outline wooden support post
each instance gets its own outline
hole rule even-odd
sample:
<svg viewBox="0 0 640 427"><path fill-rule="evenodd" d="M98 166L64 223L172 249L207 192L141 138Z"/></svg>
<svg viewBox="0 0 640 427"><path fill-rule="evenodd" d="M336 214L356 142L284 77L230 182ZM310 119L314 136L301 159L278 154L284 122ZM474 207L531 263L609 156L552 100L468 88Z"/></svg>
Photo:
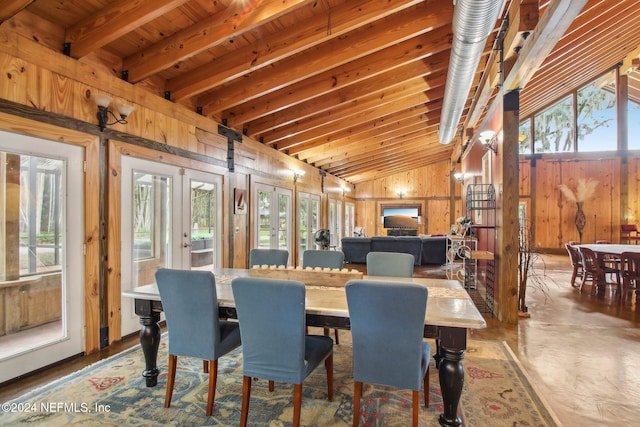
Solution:
<svg viewBox="0 0 640 427"><path fill-rule="evenodd" d="M497 316L500 321L509 324L516 324L518 320L518 266L519 232L518 210L519 202L519 91L510 91L503 96L503 143L500 151L498 173L502 178L502 188L498 188L496 192L498 199L497 223L498 227L498 253L500 258L498 263L499 273Z"/></svg>

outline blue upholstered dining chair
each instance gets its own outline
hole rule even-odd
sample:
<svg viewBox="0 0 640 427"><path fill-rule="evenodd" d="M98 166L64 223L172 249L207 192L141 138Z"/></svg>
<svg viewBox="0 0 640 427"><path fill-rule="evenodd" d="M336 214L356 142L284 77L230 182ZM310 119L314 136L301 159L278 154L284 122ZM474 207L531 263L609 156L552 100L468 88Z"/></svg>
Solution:
<svg viewBox="0 0 640 427"><path fill-rule="evenodd" d="M219 319L216 288L214 274L208 271L198 271L167 269L159 269L155 276L165 314L169 336L169 349L168 372L164 407L169 408L175 380L178 356L202 358L209 374L208 394L206 415L210 416L213 411L217 378L218 359L241 345L239 326L237 322L224 321Z"/></svg>
<svg viewBox="0 0 640 427"><path fill-rule="evenodd" d="M289 252L284 249L261 249L255 248L250 251L249 262L250 267L256 266L267 265L276 265L278 266L283 265L287 265L289 256Z"/></svg>
<svg viewBox="0 0 640 427"><path fill-rule="evenodd" d="M405 253L385 252L369 252L366 257L367 273L368 276L381 276L404 277L413 277L414 262L415 260L413 255Z"/></svg>
<svg viewBox="0 0 640 427"><path fill-rule="evenodd" d="M252 378L260 378L269 380L269 390L272 391L274 380L294 385L294 401L293 426L299 426L301 416L302 382L323 360L327 374L328 400L333 400L333 341L327 336L306 335L305 288L303 283L297 281L254 278L233 278L232 287L243 345L243 391L240 426L247 425Z"/></svg>
<svg viewBox="0 0 640 427"><path fill-rule="evenodd" d="M303 258L302 267L305 268L309 267L314 268L318 267L322 268L341 269L344 265L344 253L341 251L319 250L305 250L303 253ZM337 329L334 329L335 339L336 344L339 344L339 334ZM329 335L329 328L324 328L325 335Z"/></svg>
<svg viewBox="0 0 640 427"><path fill-rule="evenodd" d="M354 410L353 427L359 426L360 410L360 400L362 396L363 383L379 384L412 390L412 410L413 426L418 426L419 404L419 392L422 384L424 392L424 406L429 407L429 379L428 372L430 357L430 344L423 341L424 326L428 293L427 288L419 284L370 280L351 280L346 285L346 294L349 312L353 345Z"/></svg>
<svg viewBox="0 0 640 427"><path fill-rule="evenodd" d="M302 267L305 268L309 267L314 268L318 267L322 268L341 269L344 264L344 254L342 251L320 250L305 250L303 253Z"/></svg>

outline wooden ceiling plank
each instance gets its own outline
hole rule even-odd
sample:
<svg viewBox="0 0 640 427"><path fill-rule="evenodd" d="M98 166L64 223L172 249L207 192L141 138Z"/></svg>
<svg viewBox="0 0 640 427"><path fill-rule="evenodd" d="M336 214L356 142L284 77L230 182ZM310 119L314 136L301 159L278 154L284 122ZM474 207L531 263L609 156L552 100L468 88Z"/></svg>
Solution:
<svg viewBox="0 0 640 427"><path fill-rule="evenodd" d="M366 102L359 103L355 105L341 106L336 108L329 113L320 114L310 118L302 120L294 124L282 127L264 134L264 139L269 144L277 143L279 149L294 146L304 142L311 137L315 138L319 134L347 128L355 124L370 121L382 114L388 114L393 111L400 110L427 103L436 100L440 102L444 94L444 87L439 87L425 92L396 91L385 93L384 97L380 96L376 99L368 98Z"/></svg>
<svg viewBox="0 0 640 427"><path fill-rule="evenodd" d="M0 5L0 24L5 21L9 19L35 1L36 0L4 0Z"/></svg>
<svg viewBox="0 0 640 427"><path fill-rule="evenodd" d="M214 15L164 39L148 48L129 57L124 60L123 68L128 71L130 81L135 83L156 73L172 66L182 60L198 54L211 47L225 42L241 34L252 30L283 15L299 8L305 4L305 0L267 0L269 1L254 2L255 6L243 8L241 4L237 7L231 6L226 10Z"/></svg>
<svg viewBox="0 0 640 427"><path fill-rule="evenodd" d="M387 126L359 134L356 138L347 137L328 144L321 145L314 149L309 149L295 154L297 158L312 164L323 161L325 159L335 157L352 147L361 145L361 141L367 141L375 138L406 131L418 127L428 133L428 127L423 115L412 117L412 118L394 122Z"/></svg>
<svg viewBox="0 0 640 427"><path fill-rule="evenodd" d="M382 172L387 175L392 174L394 170L409 170L414 168L408 166L412 164L420 163L424 163L427 158L429 162L443 150L447 156L449 151L444 147L438 147L432 151L420 150L411 152L410 160L406 161L406 156L400 154L391 156L382 161L377 160L377 157L372 157L374 160L364 164L355 166L351 165L342 168L328 169L323 169L332 174L343 175L356 174L360 172L366 172L372 170L377 170ZM439 144L436 137L433 142L434 146Z"/></svg>
<svg viewBox="0 0 640 427"><path fill-rule="evenodd" d="M391 112L380 116L370 121L356 124L347 128L324 134L317 138L308 140L301 144L289 149L289 154L298 156L311 157L321 153L324 149L331 150L342 147L345 143L353 143L365 138L371 133L405 120L420 120L428 122L430 116L439 121L440 110L436 109L430 109L424 105L419 105L400 110Z"/></svg>
<svg viewBox="0 0 640 427"><path fill-rule="evenodd" d="M400 42L427 32L436 27L442 26L452 12L448 5L438 9L430 8L425 3L419 5L375 22L357 31L353 31L339 39L334 39L315 48L277 63L266 69L261 69L243 78L213 90L198 98L198 105L202 106L206 114L230 109L238 105L323 72Z"/></svg>
<svg viewBox="0 0 640 427"><path fill-rule="evenodd" d="M347 1L331 10L330 27L328 27L328 15L319 14L303 22L299 22L292 28L264 36L261 42L234 51L220 58L216 58L214 63L202 65L196 69L167 81L167 90L171 92L173 99L179 100L201 93L246 74L282 60L360 27L419 3L417 0L393 0L389 1L379 0L361 0L357 1Z"/></svg>
<svg viewBox="0 0 640 427"><path fill-rule="evenodd" d="M177 7L189 0L141 0L134 2L127 0L119 0L109 4L94 14L66 29L65 36L65 42L70 44L70 55L75 58L81 58L115 40L123 35Z"/></svg>
<svg viewBox="0 0 640 427"><path fill-rule="evenodd" d="M324 113L331 114L342 106L357 105L358 109L376 108L376 105L381 105L381 99L386 100L389 93L403 93L425 91L446 85L446 67L436 70L428 70L418 63L418 67L407 67L402 70L396 69L357 85L351 86L343 91L315 98L297 106L247 125L249 135L260 134L312 117L320 115ZM441 71L435 75L414 75L421 71Z"/></svg>
<svg viewBox="0 0 640 427"><path fill-rule="evenodd" d="M428 74L428 69L436 70L448 65L451 33L449 27L442 27L435 30L361 58L286 87L224 112L223 116L227 118L230 125L251 130L253 121L329 93L338 91L349 86L419 61L424 64L425 70L424 74Z"/></svg>

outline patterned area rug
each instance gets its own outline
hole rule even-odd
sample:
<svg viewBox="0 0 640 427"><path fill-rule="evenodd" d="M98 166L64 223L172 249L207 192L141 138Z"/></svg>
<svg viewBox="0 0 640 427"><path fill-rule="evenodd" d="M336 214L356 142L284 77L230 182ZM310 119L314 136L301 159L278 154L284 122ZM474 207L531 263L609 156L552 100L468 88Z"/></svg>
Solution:
<svg viewBox="0 0 640 427"><path fill-rule="evenodd" d="M157 387L147 388L141 374L144 368L143 355L138 346L95 364L2 405L0 425L35 425L58 426L76 425L125 426L167 425L172 426L196 426L205 425L231 426L239 424L242 387L242 359L241 348L220 359L214 414L210 417L205 416L207 377L202 371L202 360L180 357L172 403L169 409L163 408L167 366L167 337L165 333L161 344L158 361L161 372ZM473 340L469 344L465 360L465 383L459 411L465 426L554 426L560 425L530 384L516 359L503 342ZM326 374L322 365L303 383L302 426L350 426L352 422L352 397L351 352L349 331L340 331L341 344L334 347L334 402L326 400ZM364 418L363 426L407 426L411 419L411 392L382 386L365 385L361 407ZM291 425L293 387L278 382L273 393L267 392L267 381L259 380L253 384L249 414L249 425L275 427ZM420 426L436 426L438 417L443 411L437 373L433 360L430 369L430 408L421 407Z"/></svg>

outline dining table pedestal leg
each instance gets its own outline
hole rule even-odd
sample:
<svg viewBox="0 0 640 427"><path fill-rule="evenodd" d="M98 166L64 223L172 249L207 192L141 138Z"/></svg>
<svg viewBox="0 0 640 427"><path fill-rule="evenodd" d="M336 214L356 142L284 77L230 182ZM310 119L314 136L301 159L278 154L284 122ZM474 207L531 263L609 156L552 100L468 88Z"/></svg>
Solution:
<svg viewBox="0 0 640 427"><path fill-rule="evenodd" d="M444 411L439 418L439 422L441 426L454 427L458 427L462 425L462 420L457 415L458 407L464 383L464 369L462 361L466 347L467 339L467 330L463 328L441 328L439 336L438 355L438 365L439 379L442 395Z"/></svg>
<svg viewBox="0 0 640 427"><path fill-rule="evenodd" d="M146 381L146 387L153 387L157 385L157 380L159 373L157 366L157 357L161 335L159 324L160 318L160 312L156 306L154 301L136 299L135 304L135 312L140 317L139 321L142 326L140 333L140 342L145 360L145 369L142 374Z"/></svg>

